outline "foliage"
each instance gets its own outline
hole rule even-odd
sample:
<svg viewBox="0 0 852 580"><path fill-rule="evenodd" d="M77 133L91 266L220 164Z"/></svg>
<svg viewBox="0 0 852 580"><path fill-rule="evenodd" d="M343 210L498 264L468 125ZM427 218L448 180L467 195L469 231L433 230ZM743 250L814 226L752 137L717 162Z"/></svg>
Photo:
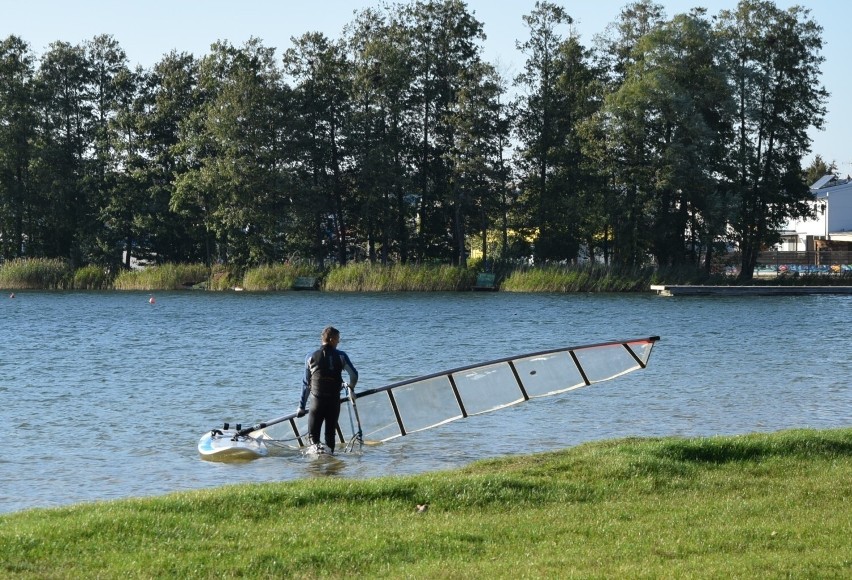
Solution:
<svg viewBox="0 0 852 580"><path fill-rule="evenodd" d="M242 286L245 290L254 291L265 291L290 290L294 285L298 277L311 277L318 278L320 274L316 268L310 264L297 262L290 262L281 264L271 264L248 269L243 278Z"/></svg>
<svg viewBox="0 0 852 580"><path fill-rule="evenodd" d="M231 290L237 287L241 287L242 281L241 271L234 266L227 266L223 264L214 264L211 268L210 279L205 283L198 283L195 287L200 289L203 288L212 291L216 291Z"/></svg>
<svg viewBox="0 0 852 580"><path fill-rule="evenodd" d="M360 263L351 263L344 267L335 267L330 270L325 280L324 289L331 291L453 291L470 289L475 282L476 272L462 268L444 265L422 265L396 264L385 266L362 262Z"/></svg>
<svg viewBox="0 0 852 580"><path fill-rule="evenodd" d="M117 275L114 281L114 288L120 290L176 290L188 288L207 281L211 271L205 266L198 264L174 264L168 263L137 270L123 271Z"/></svg>
<svg viewBox="0 0 852 580"><path fill-rule="evenodd" d="M500 290L518 292L643 292L648 291L653 270L649 268L635 268L613 267L591 264L593 265L557 265L518 269L511 273L500 285Z"/></svg>
<svg viewBox="0 0 852 580"><path fill-rule="evenodd" d="M0 264L0 287L11 289L63 289L68 287L73 272L66 260L41 258L31 258L29 259L16 259Z"/></svg>
<svg viewBox="0 0 852 580"><path fill-rule="evenodd" d="M74 271L72 285L74 289L89 290L102 290L112 288L112 279L108 272L102 267L95 265L88 265Z"/></svg>
<svg viewBox="0 0 852 580"><path fill-rule="evenodd" d="M807 215L809 194L801 161L810 149L809 129L823 127L825 92L819 81L821 30L803 7L781 10L771 2L746 0L712 18L703 8L670 17L649 0L629 3L591 48L581 44L566 8L540 1L524 19L530 34L517 45L527 60L514 81L519 99L507 100L508 80L481 56L485 27L461 0L411 0L358 10L338 39L311 32L298 37L280 54L255 37L238 46L220 40L203 56L171 52L149 69L134 68L116 39L103 34L77 45L54 41L38 59L24 39L10 35L0 47L0 260L23 257L67 259L73 269L93 264L113 273L135 262L223 264L228 268L228 285L238 285L239 273L300 254L322 269L361 260L384 264L443 263L465 268L474 247L487 259L571 262L590 259L625 267L694 265L709 272L716 252L735 241L742 249L741 277L750 279L756 252L775 242L785 219ZM808 169L809 175L833 168L824 163ZM221 274L211 286L226 286Z"/></svg>
<svg viewBox="0 0 852 580"><path fill-rule="evenodd" d="M844 577L849 575L849 486L840 484L852 478L852 429L799 430L731 437L636 439L591 443L557 452L481 461L456 471L359 481L333 478L297 482L233 485L211 490L174 493L158 498L121 500L0 515L0 574L11 577L288 577L446 577L501 578L546 577ZM322 542L303 531L307 528L324 533ZM426 504L428 509L419 513L414 506ZM275 541L258 541L258 533Z"/></svg>
<svg viewBox="0 0 852 580"><path fill-rule="evenodd" d="M801 159L809 149L808 130L823 127L827 93L819 82L822 42L820 25L809 18L809 10L798 6L783 10L768 1L742 0L735 11L723 11L718 22L719 32L726 49L719 54L727 71L735 105L731 120L738 138L731 142L728 165L732 172L731 192L734 203L730 224L742 255L741 279L752 279L759 251L779 240L779 230L788 218L806 217L812 212L807 202L812 199L803 178Z"/></svg>

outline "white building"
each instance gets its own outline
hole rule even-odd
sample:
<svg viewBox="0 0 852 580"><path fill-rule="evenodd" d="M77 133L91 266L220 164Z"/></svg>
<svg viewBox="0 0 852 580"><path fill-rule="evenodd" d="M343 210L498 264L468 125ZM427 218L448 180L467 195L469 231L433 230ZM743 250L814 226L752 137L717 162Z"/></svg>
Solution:
<svg viewBox="0 0 852 580"><path fill-rule="evenodd" d="M842 180L833 175L826 175L810 187L815 199L811 202L816 214L816 219L789 221L781 231L782 241L776 249L782 251L804 252L826 247L832 242L852 242L852 179Z"/></svg>

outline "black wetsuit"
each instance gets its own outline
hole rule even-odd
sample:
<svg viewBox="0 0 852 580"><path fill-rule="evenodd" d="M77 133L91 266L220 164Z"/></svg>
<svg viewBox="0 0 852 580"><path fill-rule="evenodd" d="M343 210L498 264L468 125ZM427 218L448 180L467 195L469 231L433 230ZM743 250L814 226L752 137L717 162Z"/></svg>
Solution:
<svg viewBox="0 0 852 580"><path fill-rule="evenodd" d="M346 353L329 345L325 345L308 356L305 362L305 378L303 382L304 388L300 407L305 408L309 392L311 396L308 421L308 430L313 443L320 443L320 434L323 422L325 424L324 437L326 445L332 453L335 447L336 429L340 412L341 389L343 385L342 373L345 369L349 377L349 385L354 388L358 378L358 374Z"/></svg>

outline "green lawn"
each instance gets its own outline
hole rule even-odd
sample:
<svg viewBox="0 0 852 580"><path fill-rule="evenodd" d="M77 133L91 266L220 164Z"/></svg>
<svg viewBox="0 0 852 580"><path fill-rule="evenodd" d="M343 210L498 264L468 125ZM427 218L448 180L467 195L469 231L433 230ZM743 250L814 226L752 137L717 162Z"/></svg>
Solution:
<svg viewBox="0 0 852 580"><path fill-rule="evenodd" d="M852 569L852 428L822 431L802 430L734 437L635 439L587 444L563 451L478 462L458 471L366 480L320 479L271 484L241 485L150 498L77 505L65 508L29 510L0 517L0 577L7 578L541 578L851 578ZM426 503L429 510L418 514L415 506Z"/></svg>

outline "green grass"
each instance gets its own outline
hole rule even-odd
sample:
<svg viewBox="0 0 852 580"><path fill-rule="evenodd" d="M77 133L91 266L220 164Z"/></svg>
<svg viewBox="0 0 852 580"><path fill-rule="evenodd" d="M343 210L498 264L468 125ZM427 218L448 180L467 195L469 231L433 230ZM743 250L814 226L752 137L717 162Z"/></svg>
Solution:
<svg viewBox="0 0 852 580"><path fill-rule="evenodd" d="M7 261L0 265L0 288L9 289L64 289L68 287L73 276L73 272L67 261L58 259L34 258L23 258Z"/></svg>
<svg viewBox="0 0 852 580"><path fill-rule="evenodd" d="M481 461L456 471L358 481L332 478L283 483L242 485L149 498L78 505L64 508L29 510L0 517L0 576L11 578L375 578L758 578L836 578L852 576L852 428L821 431L801 430L733 437L640 439L593 443L558 452ZM416 514L415 504L429 503L428 512Z"/></svg>
<svg viewBox="0 0 852 580"><path fill-rule="evenodd" d="M113 285L116 290L178 290L193 286L200 283L206 283L210 275L210 270L202 264L178 264L168 263L161 265L151 266L141 270L129 270L123 271L116 276Z"/></svg>
<svg viewBox="0 0 852 580"><path fill-rule="evenodd" d="M100 290L112 288L112 281L105 269L94 265L88 265L78 269L74 272L72 285L75 289L82 290Z"/></svg>
<svg viewBox="0 0 852 580"><path fill-rule="evenodd" d="M290 290L299 276L319 278L319 271L308 263L289 263L273 264L253 268L248 270L243 277L243 286L245 290L254 291L269 291Z"/></svg>
<svg viewBox="0 0 852 580"><path fill-rule="evenodd" d="M166 264L148 267L142 270L122 271L114 279L103 269L92 264L73 271L65 260L32 258L13 260L0 264L0 289L58 289L177 290L191 288L219 291L240 288L255 291L278 291L291 289L297 277L312 277L320 281L320 289L345 292L440 291L468 291L474 287L482 265L472 261L470 269L434 264L400 264L386 265L356 262L324 271L307 261L295 261L254 267L243 271L233 266L217 265L209 268L202 264ZM610 265L543 265L532 267L501 263L496 268L498 290L516 292L649 292L652 284L686 284L741 285L737 278L720 275L708 276L691 266L655 268L628 268ZM849 285L852 281L849 276L822 276L812 275L756 279L746 284L783 285Z"/></svg>
<svg viewBox="0 0 852 580"><path fill-rule="evenodd" d="M636 268L629 269L600 265L560 265L518 269L511 272L500 286L501 290L517 292L629 292L648 291L653 270Z"/></svg>
<svg viewBox="0 0 852 580"><path fill-rule="evenodd" d="M324 281L324 290L336 291L446 291L469 290L475 283L477 272L467 269L445 265L420 265L404 264L384 265L361 262L332 268Z"/></svg>

